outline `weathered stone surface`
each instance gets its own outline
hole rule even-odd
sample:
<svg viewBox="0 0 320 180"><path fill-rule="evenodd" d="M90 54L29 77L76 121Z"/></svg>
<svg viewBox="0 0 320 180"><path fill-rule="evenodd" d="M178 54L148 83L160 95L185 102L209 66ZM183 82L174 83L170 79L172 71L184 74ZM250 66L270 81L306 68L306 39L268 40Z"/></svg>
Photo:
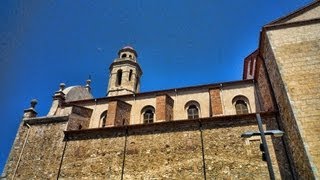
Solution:
<svg viewBox="0 0 320 180"><path fill-rule="evenodd" d="M107 132L100 131L100 133L92 135L75 136L71 139L67 140L66 144L67 143L64 156L60 174L58 179L120 179L122 171L123 156L125 139L123 131Z"/></svg>
<svg viewBox="0 0 320 180"><path fill-rule="evenodd" d="M129 135L127 141L127 145L124 174L124 179L203 179L202 159L200 134L198 121L187 125L182 125L178 128L171 126L158 126L153 128L135 129L129 130Z"/></svg>
<svg viewBox="0 0 320 180"><path fill-rule="evenodd" d="M20 127L22 128L20 134L17 136L20 138L15 141L14 147L17 147L12 153L9 158L9 162L6 168L7 169L6 174L8 179L13 178L13 173L18 161L19 156L21 151L23 151L14 179L56 179L58 172L63 149L64 145L63 140L63 131L66 127L66 122L61 122L59 123L42 124L36 125L32 125L29 130L29 134L24 149L22 149L22 139L26 137L26 134L28 130L26 126ZM23 138L19 137L21 133Z"/></svg>
<svg viewBox="0 0 320 180"><path fill-rule="evenodd" d="M239 179L268 179L269 175L266 162L262 161L261 154L259 147L261 142L259 137L253 137L248 139L244 139L240 137L242 133L250 131L258 131L255 119L240 119L236 118L229 121L217 123L212 123L209 121L202 123L204 148L207 178L213 179L218 177L224 179L230 179L234 178ZM281 139L267 137L269 151L271 156L274 171L277 179L283 178L288 179L292 178ZM278 129L274 118L269 117L264 120L265 128L268 130Z"/></svg>
<svg viewBox="0 0 320 180"><path fill-rule="evenodd" d="M203 179L206 171L207 178L263 179L268 177L266 163L261 160L261 154L259 148L260 138L246 141L239 136L246 131L255 131L257 128L254 114L236 116L226 116L197 120L169 121L144 125L124 126L118 126L106 128L66 131L64 138L63 131L66 127L66 122L61 121L49 124L42 121L38 124L32 124L27 144L25 148L17 171L16 178L37 179L90 179L129 179ZM269 148L276 176L291 179L291 173L289 169L281 139L268 139ZM6 170L7 178L12 176L26 132L24 125L15 143L16 149L12 151ZM272 114L262 114L266 119L264 123L267 129L278 129Z"/></svg>
<svg viewBox="0 0 320 180"><path fill-rule="evenodd" d="M320 125L318 121L320 117L319 109L320 105L320 45L320 27L319 23L305 24L279 29L272 29L266 32L266 36L263 49L263 56L266 62L268 71L281 117L281 124L287 135L286 137L289 147L289 154L295 167L296 175L300 178L307 179L311 179L315 177L320 177L320 152Z"/></svg>

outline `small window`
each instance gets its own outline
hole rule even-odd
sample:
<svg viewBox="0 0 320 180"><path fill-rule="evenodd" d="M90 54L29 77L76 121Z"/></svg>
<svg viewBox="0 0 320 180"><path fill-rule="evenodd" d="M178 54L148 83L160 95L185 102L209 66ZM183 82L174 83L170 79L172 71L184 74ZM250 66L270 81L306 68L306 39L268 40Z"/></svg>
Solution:
<svg viewBox="0 0 320 180"><path fill-rule="evenodd" d="M129 81L131 81L132 77L133 70L130 70L129 75Z"/></svg>
<svg viewBox="0 0 320 180"><path fill-rule="evenodd" d="M122 77L122 70L121 69L117 71L117 78L116 85L119 86L121 85Z"/></svg>
<svg viewBox="0 0 320 180"><path fill-rule="evenodd" d="M148 123L153 123L154 121L154 117L155 109L151 106L147 106L145 107L141 110L141 114L143 119L143 123L147 124Z"/></svg>
<svg viewBox="0 0 320 180"><path fill-rule="evenodd" d="M127 54L123 53L125 54L121 54L123 55L120 57L125 58L127 57Z"/></svg>
<svg viewBox="0 0 320 180"><path fill-rule="evenodd" d="M129 58L132 58L132 55L129 55Z"/></svg>
<svg viewBox="0 0 320 180"><path fill-rule="evenodd" d="M246 114L250 112L251 112L250 105L248 98L242 95L238 95L233 98L232 103L233 104L235 108L236 114Z"/></svg>
<svg viewBox="0 0 320 180"><path fill-rule="evenodd" d="M188 120L189 119L196 119L200 118L200 105L197 101L193 100L190 101L185 104L185 108Z"/></svg>
<svg viewBox="0 0 320 180"><path fill-rule="evenodd" d="M153 123L154 114L153 113L151 110L147 110L144 114L143 116L144 118L144 123Z"/></svg>
<svg viewBox="0 0 320 180"><path fill-rule="evenodd" d="M139 85L140 82L138 81L140 81L139 76L136 76L136 79L135 90L138 91Z"/></svg>
<svg viewBox="0 0 320 180"><path fill-rule="evenodd" d="M189 106L187 112L188 110L188 119L195 119L199 118L199 110L198 109L195 105L191 105Z"/></svg>
<svg viewBox="0 0 320 180"><path fill-rule="evenodd" d="M105 127L106 126L107 112L108 111L105 111L101 114L100 119L100 127Z"/></svg>
<svg viewBox="0 0 320 180"><path fill-rule="evenodd" d="M237 100L235 104L236 112L236 114L247 114L248 112L248 108L246 103L242 100Z"/></svg>

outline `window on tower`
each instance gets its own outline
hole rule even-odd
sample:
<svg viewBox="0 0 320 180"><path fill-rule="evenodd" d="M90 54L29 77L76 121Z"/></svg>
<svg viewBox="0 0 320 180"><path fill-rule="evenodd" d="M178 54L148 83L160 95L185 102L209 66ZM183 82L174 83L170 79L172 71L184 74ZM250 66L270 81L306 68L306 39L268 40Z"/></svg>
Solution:
<svg viewBox="0 0 320 180"><path fill-rule="evenodd" d="M105 127L106 125L107 114L107 110L103 112L100 117L100 123L101 123L100 127Z"/></svg>
<svg viewBox="0 0 320 180"><path fill-rule="evenodd" d="M131 81L132 77L133 70L130 70L129 75L129 81Z"/></svg>
<svg viewBox="0 0 320 180"><path fill-rule="evenodd" d="M120 57L125 58L127 57L127 54L123 53L125 54L121 54L123 55Z"/></svg>
<svg viewBox="0 0 320 180"><path fill-rule="evenodd" d="M117 71L117 76L116 85L119 86L121 85L122 77L122 70L121 69Z"/></svg>
<svg viewBox="0 0 320 180"><path fill-rule="evenodd" d="M139 76L136 76L135 89L137 91L138 91L139 85L140 82L138 81L140 81Z"/></svg>

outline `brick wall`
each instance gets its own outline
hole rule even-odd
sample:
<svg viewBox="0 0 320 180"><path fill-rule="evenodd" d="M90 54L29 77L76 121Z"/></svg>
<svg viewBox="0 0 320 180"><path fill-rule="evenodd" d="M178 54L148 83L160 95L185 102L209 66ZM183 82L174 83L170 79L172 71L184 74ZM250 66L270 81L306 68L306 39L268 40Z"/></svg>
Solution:
<svg viewBox="0 0 320 180"><path fill-rule="evenodd" d="M263 63L264 63L261 57L257 55L255 56L256 60L256 69L254 77L256 83L255 84L255 91L258 99L260 111L273 111L276 109L272 98L271 87L270 83L269 82L265 66Z"/></svg>
<svg viewBox="0 0 320 180"><path fill-rule="evenodd" d="M86 108L78 106L73 106L71 112L71 113L69 116L69 121L68 123L67 130L72 130L85 129L89 128L90 120L92 113L93 110L91 109Z"/></svg>
<svg viewBox="0 0 320 180"><path fill-rule="evenodd" d="M209 90L210 98L210 106L211 110L210 114L213 116L215 115L219 115L223 114L223 111L221 101L220 92L220 88L214 88L216 89L211 89Z"/></svg>
<svg viewBox="0 0 320 180"><path fill-rule="evenodd" d="M130 117L131 109L131 105L127 103L120 100L115 100L117 101L110 101L108 107L108 111L107 115L106 124L108 126L117 126L126 125L130 124Z"/></svg>
<svg viewBox="0 0 320 180"><path fill-rule="evenodd" d="M172 120L173 118L173 109L174 101L171 97L166 94L156 95L156 117L157 121L165 121Z"/></svg>

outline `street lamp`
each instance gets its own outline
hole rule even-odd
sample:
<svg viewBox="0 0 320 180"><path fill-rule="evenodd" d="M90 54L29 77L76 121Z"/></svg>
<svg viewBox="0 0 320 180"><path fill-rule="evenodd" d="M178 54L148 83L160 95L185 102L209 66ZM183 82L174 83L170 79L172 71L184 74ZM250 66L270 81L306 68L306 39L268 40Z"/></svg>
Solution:
<svg viewBox="0 0 320 180"><path fill-rule="evenodd" d="M276 137L280 137L283 136L284 132L279 130L268 130L263 132L265 133L263 134L267 135L271 135ZM261 133L257 131L249 131L244 133L240 136L244 138L249 138L253 136L261 136Z"/></svg>
<svg viewBox="0 0 320 180"><path fill-rule="evenodd" d="M276 137L281 137L284 133L283 131L277 130L270 130L264 131L263 129L261 117L259 113L258 114L257 112L256 117L258 124L259 132L251 132L253 131L243 133L241 136L241 137L245 138L249 138L253 136L260 136L262 141L262 146L260 146L260 150L266 151L265 152L263 158L267 161L267 165L269 173L270 179L273 180L275 179L274 173L273 171L272 164L266 140L265 135L272 135Z"/></svg>

